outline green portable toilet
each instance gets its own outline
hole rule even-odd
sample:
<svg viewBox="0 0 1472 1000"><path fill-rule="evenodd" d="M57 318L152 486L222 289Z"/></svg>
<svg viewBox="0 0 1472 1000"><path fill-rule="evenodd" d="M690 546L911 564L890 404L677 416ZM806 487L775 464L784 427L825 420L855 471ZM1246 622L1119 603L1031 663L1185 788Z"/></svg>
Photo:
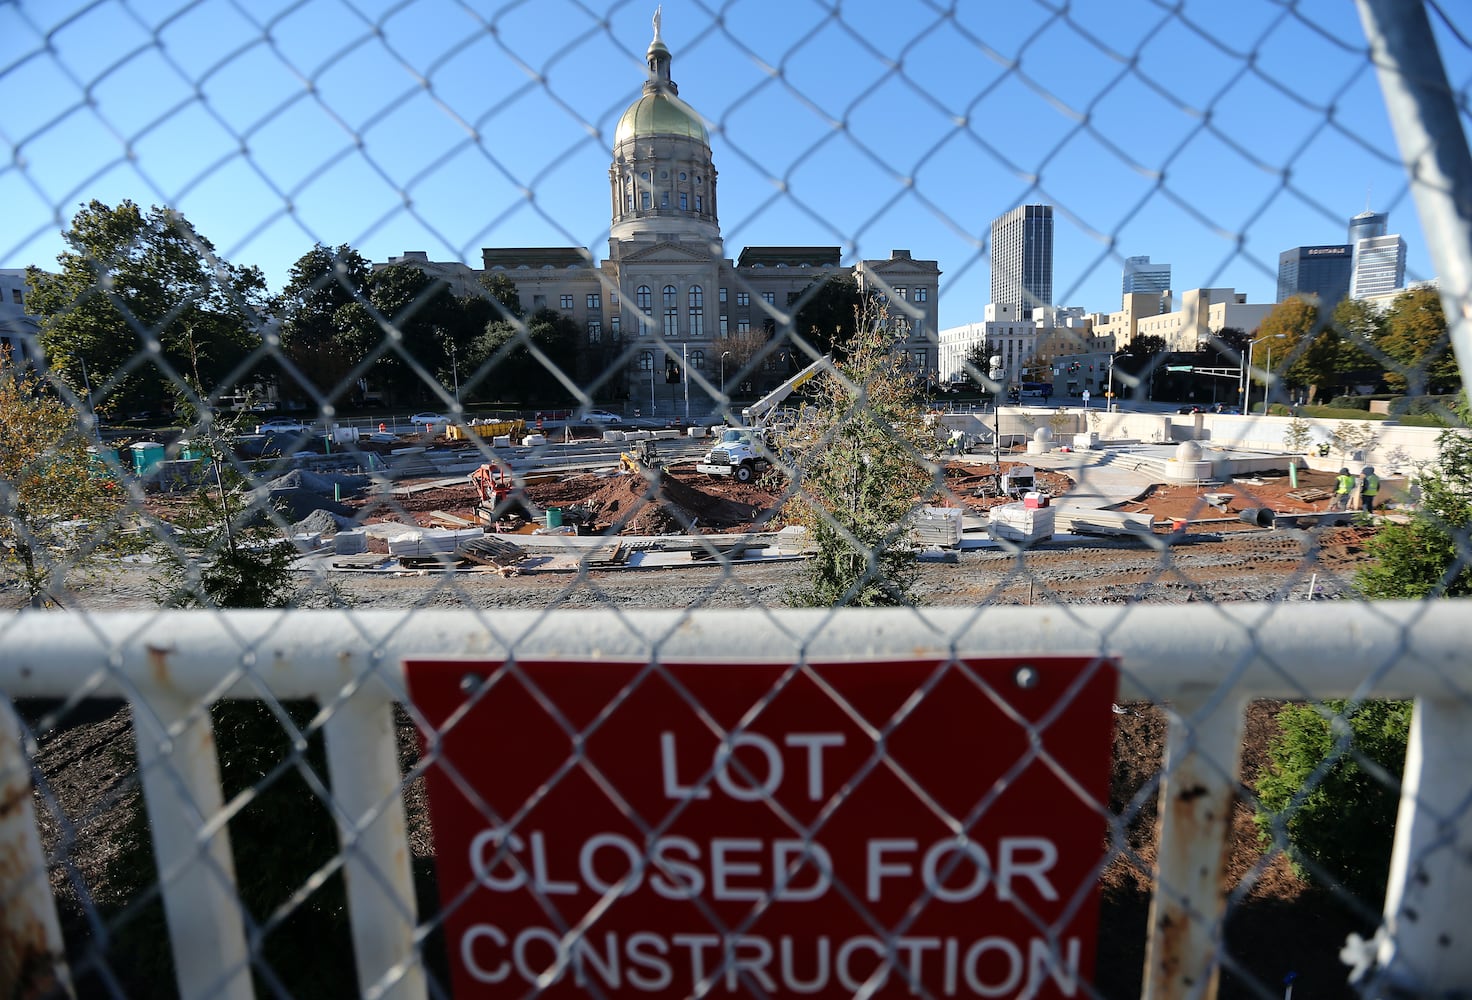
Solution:
<svg viewBox="0 0 1472 1000"><path fill-rule="evenodd" d="M164 459L165 449L163 445L155 442L138 442L131 446L135 475L141 478L146 477L153 473Z"/></svg>
<svg viewBox="0 0 1472 1000"><path fill-rule="evenodd" d="M188 440L182 440L177 443L180 451L179 457L183 460L200 460L207 458L207 451L203 446L197 445Z"/></svg>

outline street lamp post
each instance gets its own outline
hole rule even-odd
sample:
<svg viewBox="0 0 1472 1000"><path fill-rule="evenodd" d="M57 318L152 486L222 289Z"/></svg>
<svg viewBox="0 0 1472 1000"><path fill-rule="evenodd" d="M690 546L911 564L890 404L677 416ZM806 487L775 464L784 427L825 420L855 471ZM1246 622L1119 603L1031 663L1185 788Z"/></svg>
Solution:
<svg viewBox="0 0 1472 1000"><path fill-rule="evenodd" d="M994 355L989 358L989 377L993 381L994 423L994 470L999 478L1001 473L1000 464L1000 398L998 394L998 387L1005 374L1002 364L1002 356Z"/></svg>
<svg viewBox="0 0 1472 1000"><path fill-rule="evenodd" d="M725 364L725 359L730 355L731 351L723 351L720 357L721 371L721 389L722 393L726 393L726 387L724 374Z"/></svg>
<svg viewBox="0 0 1472 1000"><path fill-rule="evenodd" d="M449 343L450 351L452 358L452 373L454 389L454 397L457 404L460 402L459 396L458 375L458 366L456 346L452 339Z"/></svg>
<svg viewBox="0 0 1472 1000"><path fill-rule="evenodd" d="M1275 334L1251 340L1248 345L1248 349L1241 362L1242 370L1242 386L1241 393L1243 414L1247 416L1250 412L1250 377L1252 352L1256 344L1275 339L1284 339L1287 334ZM1264 405L1266 415L1268 380L1265 378ZM1271 347L1268 356L1270 379L1271 361Z"/></svg>

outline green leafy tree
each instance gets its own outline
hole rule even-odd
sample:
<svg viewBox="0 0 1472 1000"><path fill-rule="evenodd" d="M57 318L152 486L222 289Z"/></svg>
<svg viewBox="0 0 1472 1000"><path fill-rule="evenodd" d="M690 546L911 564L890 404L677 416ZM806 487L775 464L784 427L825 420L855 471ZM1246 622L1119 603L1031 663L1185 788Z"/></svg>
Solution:
<svg viewBox="0 0 1472 1000"><path fill-rule="evenodd" d="M259 269L232 266L176 210L154 207L145 212L128 200L114 208L95 200L78 212L63 237L69 248L57 257L58 273L28 270L29 307L41 320L39 337L51 370L64 376L74 389L83 386L83 363L100 410L159 404L171 377L164 371L146 366L127 368L128 362L156 338L164 365L201 386L219 387L259 345L266 285Z"/></svg>
<svg viewBox="0 0 1472 1000"><path fill-rule="evenodd" d="M1371 906L1378 906L1384 896L1399 799L1398 781L1403 771L1412 707L1410 702L1370 701L1354 705L1340 700L1320 705L1286 705L1277 716L1281 734L1269 748L1269 765L1257 781L1259 838L1265 843L1285 846L1297 872L1315 881L1345 887Z"/></svg>
<svg viewBox="0 0 1472 1000"><path fill-rule="evenodd" d="M829 354L840 359L846 354L872 297L864 293L853 276L847 274L830 277L810 285L799 294L794 322L794 332L819 354Z"/></svg>
<svg viewBox="0 0 1472 1000"><path fill-rule="evenodd" d="M76 414L34 375L20 373L0 355L0 582L7 578L19 585L29 606L40 607L49 601L57 602L70 572L84 565L113 541L123 507L123 492L89 450L89 442L76 421Z"/></svg>
<svg viewBox="0 0 1472 1000"><path fill-rule="evenodd" d="M367 302L359 300L346 304L340 312L345 332L345 342L355 359L375 357L371 377L382 384L395 399L414 402L431 399L438 372L451 368L447 338L469 342L468 332L460 326L466 314L447 283L410 264L398 264L374 270L369 277Z"/></svg>
<svg viewBox="0 0 1472 1000"><path fill-rule="evenodd" d="M576 323L555 310L540 309L525 321L515 320L492 321L469 347L466 358L477 373L469 386L462 384L462 390L476 398L512 399L522 403L566 397L569 393L558 372L571 379L577 371L580 330Z"/></svg>
<svg viewBox="0 0 1472 1000"><path fill-rule="evenodd" d="M1357 572L1357 586L1365 596L1378 599L1420 599L1472 596L1472 458L1472 441L1465 430L1447 428L1438 437L1438 458L1418 475L1415 483L1422 496L1408 523L1386 523L1366 545L1374 561Z"/></svg>
<svg viewBox="0 0 1472 1000"><path fill-rule="evenodd" d="M926 429L914 380L894 350L895 334L877 309L868 309L837 370L815 378L810 413L778 442L797 476L785 513L789 520L807 526L817 554L805 564L806 584L788 596L795 606L899 606L911 603L910 590L915 576L915 553L907 537L907 524L933 482L925 455L936 442Z"/></svg>
<svg viewBox="0 0 1472 1000"><path fill-rule="evenodd" d="M520 300L520 294L514 282L504 272L494 271L480 275L479 282L486 294L495 305L494 319L515 319L524 317L524 310Z"/></svg>
<svg viewBox="0 0 1472 1000"><path fill-rule="evenodd" d="M1450 344L1447 326L1438 291L1422 287L1397 297L1385 316L1377 345L1390 361L1384 379L1392 389L1416 395L1455 391L1460 385L1460 373Z"/></svg>
<svg viewBox="0 0 1472 1000"><path fill-rule="evenodd" d="M355 388L344 384L372 345L365 345L353 320L358 314L347 308L366 299L371 275L371 264L350 246L342 245L333 249L318 243L292 265L286 285L276 299L275 310L280 319L280 333L284 352L308 385L296 385L292 379L281 379L282 395L304 399L310 386L328 397Z"/></svg>

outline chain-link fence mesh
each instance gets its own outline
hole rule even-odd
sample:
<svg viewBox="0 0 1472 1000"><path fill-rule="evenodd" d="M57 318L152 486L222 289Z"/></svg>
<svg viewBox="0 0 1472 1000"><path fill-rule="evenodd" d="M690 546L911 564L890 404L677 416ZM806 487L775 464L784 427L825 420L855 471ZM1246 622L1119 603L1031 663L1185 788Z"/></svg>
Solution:
<svg viewBox="0 0 1472 1000"><path fill-rule="evenodd" d="M0 624L0 678L16 705L1 830L7 988L98 995L918 995L925 996L1448 995L1465 986L1466 768L1457 748L1472 701L1452 603L1469 591L1466 341L1469 48L1459 8L1363 2L1357 19L1332 5L978 5L687 4L650 12L567 3L0 5L9 253L0 380L0 586L16 613ZM1382 177L1374 212L1347 218L1340 178ZM1158 288L1135 249L1180 255Z"/></svg>

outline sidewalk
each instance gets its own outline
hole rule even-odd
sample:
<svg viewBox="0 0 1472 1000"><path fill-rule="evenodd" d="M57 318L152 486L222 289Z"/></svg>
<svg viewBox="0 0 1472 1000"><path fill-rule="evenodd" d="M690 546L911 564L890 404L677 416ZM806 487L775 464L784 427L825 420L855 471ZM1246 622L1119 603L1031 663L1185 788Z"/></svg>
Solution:
<svg viewBox="0 0 1472 1000"><path fill-rule="evenodd" d="M1064 472L1073 477L1078 485L1061 496L1053 498L1052 505L1060 509L1091 510L1104 509L1137 498L1158 480L1136 471L1115 466L1113 452L1076 452L1062 453L1057 451L1041 455L1013 456L1011 460L1028 462L1039 468Z"/></svg>

